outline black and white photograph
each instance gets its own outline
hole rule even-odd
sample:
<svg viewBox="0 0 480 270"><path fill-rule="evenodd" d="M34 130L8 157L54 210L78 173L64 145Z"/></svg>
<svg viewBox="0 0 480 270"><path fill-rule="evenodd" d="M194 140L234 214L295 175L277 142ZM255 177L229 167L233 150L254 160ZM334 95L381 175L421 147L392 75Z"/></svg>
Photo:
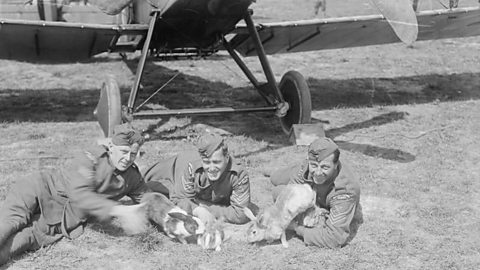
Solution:
<svg viewBox="0 0 480 270"><path fill-rule="evenodd" d="M199 270L436 269L475 270L480 268L480 0L0 0L0 270L53 270L76 269L122 270L159 269Z"/></svg>

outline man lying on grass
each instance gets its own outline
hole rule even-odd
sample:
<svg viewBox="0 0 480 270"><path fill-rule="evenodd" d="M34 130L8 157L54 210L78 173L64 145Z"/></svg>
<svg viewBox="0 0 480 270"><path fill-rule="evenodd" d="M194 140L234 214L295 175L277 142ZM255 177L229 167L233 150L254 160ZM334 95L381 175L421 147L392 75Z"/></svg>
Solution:
<svg viewBox="0 0 480 270"><path fill-rule="evenodd" d="M74 238L81 234L88 217L96 217L102 221L117 216L123 229L130 234L141 232L145 229L148 220L138 211L139 205L125 206L115 202L126 195L132 198L133 202L138 202L143 194L148 190L134 162L140 147L144 142L144 138L138 131L126 126L117 126L113 136L95 145L91 148L76 156L67 168L58 170L38 172L14 183L0 209L0 265L5 264L11 257L55 243L63 237Z"/></svg>
<svg viewBox="0 0 480 270"><path fill-rule="evenodd" d="M360 186L356 177L345 164L339 161L340 152L337 145L330 138L322 138L316 140L309 145L307 159L303 162L278 171L272 174L270 178L273 185L278 187L273 192L278 193L282 186L290 183L309 184L316 193L316 206L295 218L298 223L292 222L289 228L302 238L306 244L332 248L343 247L356 235L359 226L363 221L361 207L359 203L360 195Z"/></svg>
<svg viewBox="0 0 480 270"><path fill-rule="evenodd" d="M223 139L220 135L207 133L199 138L197 145L198 151L189 151L180 153L173 157L158 162L146 170L145 180L150 189L164 194L180 207L198 217L207 225L216 218L223 217L226 222L240 224L249 222L242 209L250 205L250 185L249 178L245 169L233 160Z"/></svg>

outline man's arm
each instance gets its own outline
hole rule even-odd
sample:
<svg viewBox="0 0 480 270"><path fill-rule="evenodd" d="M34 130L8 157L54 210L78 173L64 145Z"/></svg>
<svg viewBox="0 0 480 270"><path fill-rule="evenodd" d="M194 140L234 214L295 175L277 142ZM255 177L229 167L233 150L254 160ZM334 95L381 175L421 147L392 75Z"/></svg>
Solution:
<svg viewBox="0 0 480 270"><path fill-rule="evenodd" d="M232 193L230 197L230 205L228 206L215 205L213 204L205 207L218 218L222 216L225 217L225 221L236 224L243 224L249 221L249 220L243 212L243 208L248 207L250 203L250 184L248 174L244 171L242 171L234 183L232 187Z"/></svg>
<svg viewBox="0 0 480 270"><path fill-rule="evenodd" d="M114 217L118 218L121 226L127 234L134 234L143 232L147 229L148 220L144 214L142 209L143 205L124 206L113 200L108 198L107 195L97 192L97 186L102 184L111 180L113 169L100 157L95 157L91 152L85 152L85 154L78 157L73 164L69 171L71 192L71 198L73 205L79 209L85 216L94 216L101 220L105 220ZM97 179L99 177L102 179Z"/></svg>
<svg viewBox="0 0 480 270"><path fill-rule="evenodd" d="M70 179L71 195L71 199L75 207L77 207L86 215L91 215L103 220L111 217L110 212L114 206L118 205L118 203L109 199L105 196L96 192L96 176L95 165L99 162L99 158L90 152L85 151L83 155L79 155L76 159L73 160L73 164L68 172Z"/></svg>
<svg viewBox="0 0 480 270"><path fill-rule="evenodd" d="M275 186L281 186L286 185L291 183L302 184L306 181L303 177L305 173L305 166L302 165L304 164L294 164L287 167L278 170L272 173L270 177L270 180L274 187Z"/></svg>
<svg viewBox="0 0 480 270"><path fill-rule="evenodd" d="M289 184L302 184L306 183L305 175L307 174L308 166L307 164L302 164L294 167L293 168L289 175Z"/></svg>
<svg viewBox="0 0 480 270"><path fill-rule="evenodd" d="M311 245L333 248L341 247L345 244L350 233L350 225L353 219L357 205L357 199L355 195L351 194L340 194L333 197L330 204L331 208L326 220L313 228L307 228L303 226L297 226L295 229L296 233L303 238L305 243Z"/></svg>
<svg viewBox="0 0 480 270"><path fill-rule="evenodd" d="M186 211L191 214L193 209L199 205L193 202L193 200L196 196L194 182L196 177L193 165L189 162L183 172L180 179L174 179L174 185L172 194L170 194L170 199L178 206Z"/></svg>

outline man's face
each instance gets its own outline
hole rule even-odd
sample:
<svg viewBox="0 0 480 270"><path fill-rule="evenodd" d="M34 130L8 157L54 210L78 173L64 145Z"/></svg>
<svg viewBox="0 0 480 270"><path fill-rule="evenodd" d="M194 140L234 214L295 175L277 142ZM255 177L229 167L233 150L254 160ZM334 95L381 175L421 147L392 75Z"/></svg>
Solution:
<svg viewBox="0 0 480 270"><path fill-rule="evenodd" d="M219 180L220 177L225 170L228 164L229 158L229 156L223 154L223 149L221 148L215 151L210 157L202 157L202 162L203 168L206 173L209 180L214 181Z"/></svg>
<svg viewBox="0 0 480 270"><path fill-rule="evenodd" d="M109 154L110 160L112 164L116 169L120 171L124 171L130 167L133 163L136 158L138 153L137 151L138 147L122 146L118 146L114 144L110 144L109 147Z"/></svg>
<svg viewBox="0 0 480 270"><path fill-rule="evenodd" d="M337 168L337 164L333 162L334 158L334 154L331 154L320 162L313 160L309 160L308 163L309 171L311 176L313 180L316 184L322 184L329 180L333 178Z"/></svg>

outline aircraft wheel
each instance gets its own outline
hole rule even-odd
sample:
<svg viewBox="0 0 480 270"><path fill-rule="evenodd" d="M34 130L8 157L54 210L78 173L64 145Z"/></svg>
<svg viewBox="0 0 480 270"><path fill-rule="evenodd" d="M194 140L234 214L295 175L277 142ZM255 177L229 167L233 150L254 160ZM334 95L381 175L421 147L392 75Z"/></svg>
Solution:
<svg viewBox="0 0 480 270"><path fill-rule="evenodd" d="M99 101L94 111L94 115L95 115L105 136L107 137L111 137L115 126L121 124L122 120L121 115L121 98L120 91L118 85L116 81L113 77L108 77L103 83L101 88Z"/></svg>
<svg viewBox="0 0 480 270"><path fill-rule="evenodd" d="M279 88L285 101L289 104L289 109L287 113L284 117L280 118L280 122L283 130L289 136L293 125L294 124L310 123L311 117L311 108L312 110L310 90L304 78L298 71L289 71L284 74L279 84Z"/></svg>

